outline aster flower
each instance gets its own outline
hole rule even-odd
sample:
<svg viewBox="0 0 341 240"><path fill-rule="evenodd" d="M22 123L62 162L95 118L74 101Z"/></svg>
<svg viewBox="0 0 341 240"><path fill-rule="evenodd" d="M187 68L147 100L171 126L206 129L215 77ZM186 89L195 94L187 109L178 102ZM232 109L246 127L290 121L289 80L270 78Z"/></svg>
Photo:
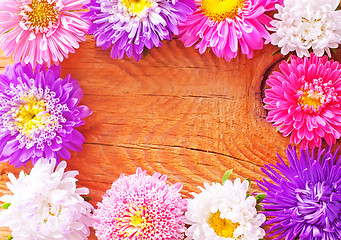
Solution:
<svg viewBox="0 0 341 240"><path fill-rule="evenodd" d="M223 181L223 185L219 183L211 183L213 184L204 183L204 188L199 187L202 193L193 193L194 199L188 199L188 209L185 214L187 223L191 225L186 231L187 240L220 240L227 239L250 240L257 240L262 238L265 234L264 230L260 227L265 220L264 214L258 214L256 209L257 203L264 199L256 198L246 193L249 187L249 181L245 180L242 182L238 177L234 182L227 180Z"/></svg>
<svg viewBox="0 0 341 240"><path fill-rule="evenodd" d="M187 15L192 14L194 6L193 0L101 0L93 0L87 5L90 11L83 16L92 22L88 31L91 34L93 34L96 40L97 46L107 49L112 46L111 55L113 59L117 58L122 59L125 53L129 57L133 57L138 62L141 58L144 48L150 49L154 47L162 47L161 40L170 40L173 38L172 34L178 35L178 22L187 20Z"/></svg>
<svg viewBox="0 0 341 240"><path fill-rule="evenodd" d="M186 208L186 200L182 199L179 192L182 188L182 184L178 183L169 186L166 182L166 176L156 173L151 176L147 174L138 167L136 174L128 176L122 175L112 184L112 188L106 192L101 203L98 203L98 208L94 212L94 227L96 231L96 236L101 240L114 239L118 239L122 240L126 239L145 240L153 239L164 240L168 239L170 240L183 239L184 225L184 218L183 214Z"/></svg>
<svg viewBox="0 0 341 240"><path fill-rule="evenodd" d="M329 146L336 142L340 137L341 131L341 103L340 99L341 93L341 64L332 60L328 61L327 55L321 58L311 54L310 58L305 57L302 59L295 56L291 56L290 64L283 60L280 66L281 72L275 72L268 77L267 84L271 87L265 93L264 103L268 105L264 107L269 110L267 121L274 122L273 126L278 127L279 132L286 136L291 134L290 141L296 144L302 143L303 150L308 147L313 148L321 145L321 140L325 139Z"/></svg>
<svg viewBox="0 0 341 240"><path fill-rule="evenodd" d="M31 159L34 164L38 159L42 157L59 159L61 157L65 159L70 159L70 153L68 149L76 151L80 151L85 138L75 128L84 124L83 119L91 114L91 110L84 106L78 106L83 94L77 81L68 75L65 79L60 78L60 67L53 66L47 70L44 66L38 65L34 72L30 65L21 66L19 63L12 66L7 66L4 74L0 74L0 161L7 161L17 167L21 166Z"/></svg>
<svg viewBox="0 0 341 240"><path fill-rule="evenodd" d="M268 28L276 33L271 34L271 44L278 45L281 49L281 53L285 55L292 51L296 51L296 54L300 57L309 56L309 50L312 49L315 54L320 57L326 52L331 57L330 48L337 48L341 41L341 10L335 11L339 4L339 0L284 0L284 6L280 5L276 5L278 13L273 16L277 19L271 22L272 27Z"/></svg>
<svg viewBox="0 0 341 240"><path fill-rule="evenodd" d="M7 185L13 195L8 195L2 196L0 200L6 202L3 206L4 210L0 213L0 226L9 227L12 231L12 237L17 240L64 240L87 239L90 233L89 227L92 223L91 216L92 207L89 203L85 201L81 195L85 195L89 193L88 188L76 188L76 180L77 171L72 171L64 172L66 165L65 161L61 162L56 168L56 160L52 158L51 162L47 159L42 158L38 160L28 176L22 170L17 180L11 172L8 176L10 181Z"/></svg>
<svg viewBox="0 0 341 240"><path fill-rule="evenodd" d="M338 150L332 155L330 148L324 149L319 148L316 155L316 149L312 150L306 150L300 149L300 157L297 156L296 147L290 147L286 150L289 166L278 155L279 161L276 165L268 164L262 169L272 181L264 180L258 183L259 187L266 192L267 197L263 202L263 206L266 211L265 214L272 218L264 224L271 226L268 231L273 233L267 236L271 237L278 234L278 236L272 239L278 240L284 238L288 240L300 239L305 240L337 240L341 238L341 157L337 158Z"/></svg>
<svg viewBox="0 0 341 240"><path fill-rule="evenodd" d="M253 55L253 50L257 50L262 49L264 42L267 43L271 40L270 35L264 26L270 26L271 18L264 14L266 11L275 10L274 4L280 2L277 0L195 0L198 9L190 16L186 22L180 24L180 38L184 43L186 47L196 44L195 48L198 49L201 54L205 52L207 48L212 48L215 55L228 61L237 56L239 45L242 53L247 55L250 59Z"/></svg>
<svg viewBox="0 0 341 240"><path fill-rule="evenodd" d="M34 68L36 63L41 64L46 63L50 67L51 61L57 65L61 61L66 57L67 58L69 53L74 53L79 46L78 42L87 40L84 35L88 28L88 24L85 20L81 19L83 5L88 3L88 0L8 0L4 1L0 1L0 47L3 49L6 56L13 55L14 62L20 62L24 64L30 63Z"/></svg>

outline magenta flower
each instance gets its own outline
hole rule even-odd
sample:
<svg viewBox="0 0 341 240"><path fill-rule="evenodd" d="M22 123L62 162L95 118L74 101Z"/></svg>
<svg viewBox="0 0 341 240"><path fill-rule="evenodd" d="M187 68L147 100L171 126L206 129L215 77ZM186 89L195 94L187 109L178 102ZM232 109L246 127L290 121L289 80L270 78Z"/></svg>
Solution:
<svg viewBox="0 0 341 240"><path fill-rule="evenodd" d="M79 46L78 42L86 40L84 35L88 28L88 24L85 20L81 19L83 5L89 2L85 0L7 0L5 1L0 1L0 47L3 49L6 56L13 55L14 62L30 63L34 68L37 63L42 65L45 61L49 67L51 65L51 61L57 65L66 57L67 59L69 52L74 53Z"/></svg>
<svg viewBox="0 0 341 240"><path fill-rule="evenodd" d="M265 108L269 110L267 121L274 122L273 126L278 127L279 131L285 136L291 135L290 139L291 143L298 144L301 142L303 150L308 147L313 148L320 145L323 137L330 146L340 138L341 130L341 104L340 100L341 90L341 64L332 60L328 61L327 56L320 58L311 53L310 58L304 57L303 59L292 55L290 63L284 61L279 65L281 72L275 72L269 76L267 83L270 87L265 93L264 103L266 104Z"/></svg>
<svg viewBox="0 0 341 240"><path fill-rule="evenodd" d="M42 157L50 159L53 158L59 160L59 158L68 159L71 157L69 150L81 151L84 138L80 132L74 129L84 124L83 118L89 116L92 112L87 106L78 106L83 94L78 82L69 75L64 79L60 78L60 67L53 66L46 71L45 66L37 65L34 72L30 65L23 66L19 63L6 67L5 73L0 75L0 162L8 161L18 167L24 165L27 161L32 160L33 164Z"/></svg>
<svg viewBox="0 0 341 240"><path fill-rule="evenodd" d="M119 179L113 183L112 188L106 192L102 202L98 203L98 208L94 213L94 227L96 231L96 236L101 240L114 239L118 239L122 240L126 239L145 240L153 239L162 240L172 240L183 239L183 232L185 231L184 220L184 212L186 209L186 200L181 198L180 190L182 189L182 183L177 183L169 186L166 182L166 176L156 172L152 177L138 167L136 174L128 176L121 175Z"/></svg>
<svg viewBox="0 0 341 240"><path fill-rule="evenodd" d="M190 16L186 22L179 24L180 34L180 38L184 43L186 47L196 44L195 48L198 49L201 54L205 52L207 48L212 48L215 55L228 61L236 57L240 44L241 52L251 58L253 55L253 50L257 50L262 49L264 42L268 44L271 40L270 35L265 26L270 26L271 18L263 13L275 9L275 4L281 1L276 0L230 0L226 1L216 0L195 0L198 9Z"/></svg>

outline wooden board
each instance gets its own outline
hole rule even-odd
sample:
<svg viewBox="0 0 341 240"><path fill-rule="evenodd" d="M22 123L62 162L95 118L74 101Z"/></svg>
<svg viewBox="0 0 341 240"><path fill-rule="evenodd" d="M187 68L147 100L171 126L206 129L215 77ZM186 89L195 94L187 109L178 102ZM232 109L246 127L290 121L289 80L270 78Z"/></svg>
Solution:
<svg viewBox="0 0 341 240"><path fill-rule="evenodd" d="M133 59L114 60L110 58L110 52L96 47L93 38L89 36L87 41L83 43L77 51L62 63L62 77L70 74L80 82L85 94L81 103L90 107L94 112L80 129L86 139L83 151L79 153L73 152L72 157L68 162L68 170L79 170L79 185L90 188L93 206L101 197L121 173L133 174L139 166L151 174L156 171L168 175L169 183L181 182L185 185L182 194L186 197L190 197L190 192L198 192L197 186L202 186L203 182L220 181L223 174L227 169L233 169L232 179L239 177L243 178L260 179L265 177L260 168L266 163L275 163L277 151L282 157L290 140L277 132L275 128L265 121L266 114L262 101L262 81L269 68L280 59L281 55L271 56L277 49L268 45L262 50L256 52L253 59L248 59L242 54L230 62L217 58L211 51L201 55L193 48L184 48L180 41L163 42L164 47L152 49L147 57L136 63ZM21 169L29 173L30 167L17 169L5 163L0 163L0 195L8 193L6 185L8 171L18 174ZM10 58L6 58L0 53L0 69L13 62ZM0 238L4 239L9 233L7 229L1 228ZM257 185L253 182L251 191L258 191ZM340 53L335 59L341 59ZM96 239L93 233L90 239Z"/></svg>

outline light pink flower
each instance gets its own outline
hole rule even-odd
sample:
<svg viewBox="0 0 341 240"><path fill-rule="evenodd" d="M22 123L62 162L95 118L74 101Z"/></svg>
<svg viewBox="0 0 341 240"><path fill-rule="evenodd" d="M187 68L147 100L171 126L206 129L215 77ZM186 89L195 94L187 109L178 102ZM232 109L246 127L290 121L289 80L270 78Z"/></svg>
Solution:
<svg viewBox="0 0 341 240"><path fill-rule="evenodd" d="M66 57L67 59L69 52L74 53L76 48L80 47L78 42L86 40L84 34L87 32L88 24L86 20L81 19L83 5L88 3L88 0L8 0L4 1L0 1L0 48L3 49L6 56L13 55L14 62L30 63L34 68L37 63L42 65L45 61L49 67L51 65L51 61L57 65Z"/></svg>
<svg viewBox="0 0 341 240"><path fill-rule="evenodd" d="M127 239L140 240L148 240L152 239L163 240L182 240L185 229L184 222L184 212L187 206L186 200L181 198L180 190L182 189L182 183L177 183L169 186L166 182L166 176L156 172L152 177L138 167L136 174L128 176L121 175L119 179L113 183L112 188L106 192L102 202L98 203L98 209L95 210L94 217L94 227L96 231L96 236L101 240L118 239L123 240Z"/></svg>
<svg viewBox="0 0 341 240"><path fill-rule="evenodd" d="M291 56L290 64L283 60L280 66L281 72L274 72L266 82L270 87L265 93L264 103L266 104L265 108L269 110L267 121L274 122L273 126L278 127L280 132L285 136L291 135L290 142L297 144L301 142L303 150L308 147L313 148L320 145L323 137L330 146L340 138L341 130L341 103L340 99L341 93L341 66L338 62L331 60L329 62L327 56L320 58L311 53L310 57L299 58L295 56Z"/></svg>
<svg viewBox="0 0 341 240"><path fill-rule="evenodd" d="M236 57L240 44L241 52L249 58L253 57L253 50L257 50L262 49L264 42L268 44L271 40L270 34L265 27L270 25L271 18L263 13L267 11L274 10L276 3L281 2L278 0L230 0L226 1L216 0L195 0L198 9L190 16L186 22L179 24L180 34L180 38L184 43L186 47L196 44L195 48L198 49L201 54L205 52L207 48L211 47L214 53L219 57L223 58L228 61Z"/></svg>

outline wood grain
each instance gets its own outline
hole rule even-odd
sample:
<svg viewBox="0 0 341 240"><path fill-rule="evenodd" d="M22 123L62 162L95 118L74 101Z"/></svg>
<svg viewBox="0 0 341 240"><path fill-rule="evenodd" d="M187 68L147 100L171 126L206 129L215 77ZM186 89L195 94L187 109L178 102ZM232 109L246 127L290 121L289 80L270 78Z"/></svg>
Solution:
<svg viewBox="0 0 341 240"><path fill-rule="evenodd" d="M280 59L281 55L271 56L277 50L271 46L267 46L262 50L256 52L253 59L248 59L242 54L230 62L217 58L211 51L201 55L193 48L184 48L182 43L177 40L163 43L164 47L152 49L147 57L136 63L133 59L114 60L109 57L110 53L96 47L93 38L89 36L87 41L81 44L80 49L61 64L64 78L69 73L78 80L85 93L82 103L90 107L94 112L80 129L86 139L83 151L79 153L73 152L72 157L68 162L68 170L79 170L79 185L87 187L91 190L92 204L96 204L104 193L118 177L122 173L133 174L139 166L151 174L156 171L167 175L170 183L180 182L184 183L183 196L189 197L191 192L198 191L197 186L201 186L204 181L219 181L226 169L233 169L232 179L236 177L258 179L266 177L260 169L264 164L276 161L275 152L284 157L284 151L290 140L284 137L265 121L266 113L263 107L261 86L263 77L269 67ZM0 163L0 195L8 193L5 183L9 171L17 174L21 170L29 171L31 167L16 169L5 163ZM0 55L0 70L5 66L12 63L11 59ZM0 238L4 238L10 233L5 229L0 229ZM253 182L252 191L259 191ZM96 239L93 234L89 239ZM340 53L336 58L341 59Z"/></svg>

